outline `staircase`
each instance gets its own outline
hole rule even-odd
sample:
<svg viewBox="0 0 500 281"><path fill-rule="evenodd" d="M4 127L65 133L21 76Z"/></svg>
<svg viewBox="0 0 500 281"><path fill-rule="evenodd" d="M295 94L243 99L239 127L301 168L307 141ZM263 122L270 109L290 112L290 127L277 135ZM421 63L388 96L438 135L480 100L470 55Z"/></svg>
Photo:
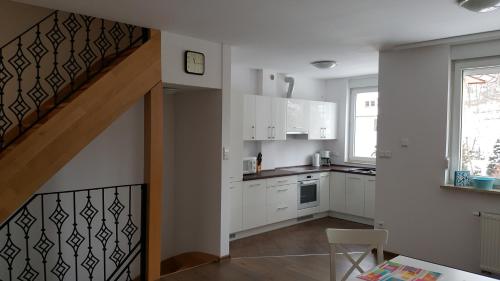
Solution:
<svg viewBox="0 0 500 281"><path fill-rule="evenodd" d="M41 202L49 195L33 195L39 188L124 112L146 95L146 120L151 120L150 116L162 117L154 103L161 103L161 90L160 33L131 25L99 19L93 17L55 11L0 48L0 224L0 232L4 231L11 236L9 228L19 226L27 233L32 215L26 212L35 198L40 198ZM152 147L146 147L146 165L156 162L160 165L154 165L145 171L146 180L156 180L152 190L161 183L161 162L152 155L160 144L161 138L145 139L146 146L150 143ZM141 231L141 249L148 247L147 259L152 260L159 258L159 250L149 245L160 239L155 223L151 223L146 234ZM148 208L158 208L158 194L147 192L149 197L141 201L146 211L141 212L141 224L146 228L146 222L158 221L160 217L151 213ZM23 271L21 275L0 278L0 280L38 280L36 276L30 274L30 268L18 269L9 264L9 273ZM141 253L141 277L148 280L159 273L159 263L145 270L146 254ZM146 137L161 135L162 123L152 122L146 126ZM13 246L0 240L0 256L9 261ZM48 271L44 268L44 280L53 280ZM128 272L127 279L131 279L130 269L122 272ZM118 272L112 278L118 280ZM26 268L30 265L28 255ZM57 280L62 275L56 272ZM26 252L30 249L26 241ZM124 265L116 265L116 270ZM88 277L92 280L92 272Z"/></svg>

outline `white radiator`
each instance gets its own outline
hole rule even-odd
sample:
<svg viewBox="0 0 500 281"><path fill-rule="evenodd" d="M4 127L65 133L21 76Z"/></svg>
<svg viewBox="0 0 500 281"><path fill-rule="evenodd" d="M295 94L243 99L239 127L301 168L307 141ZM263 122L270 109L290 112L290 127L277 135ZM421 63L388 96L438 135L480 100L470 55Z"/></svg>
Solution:
<svg viewBox="0 0 500 281"><path fill-rule="evenodd" d="M500 214L483 213L482 211L481 216L481 270L493 273L500 274Z"/></svg>

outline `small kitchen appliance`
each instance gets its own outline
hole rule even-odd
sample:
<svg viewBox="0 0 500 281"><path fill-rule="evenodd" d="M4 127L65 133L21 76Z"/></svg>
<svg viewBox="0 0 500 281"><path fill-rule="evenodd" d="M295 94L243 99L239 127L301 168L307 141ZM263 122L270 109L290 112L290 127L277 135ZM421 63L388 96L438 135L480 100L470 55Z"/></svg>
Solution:
<svg viewBox="0 0 500 281"><path fill-rule="evenodd" d="M321 160L320 153L316 153L312 155L312 166L315 167L320 167L321 165Z"/></svg>
<svg viewBox="0 0 500 281"><path fill-rule="evenodd" d="M255 174L257 171L257 157L247 157L243 158L243 173L244 175L251 174Z"/></svg>
<svg viewBox="0 0 500 281"><path fill-rule="evenodd" d="M332 165L332 161L333 155L330 150L322 150L324 151L320 151L321 162L321 166L328 166Z"/></svg>

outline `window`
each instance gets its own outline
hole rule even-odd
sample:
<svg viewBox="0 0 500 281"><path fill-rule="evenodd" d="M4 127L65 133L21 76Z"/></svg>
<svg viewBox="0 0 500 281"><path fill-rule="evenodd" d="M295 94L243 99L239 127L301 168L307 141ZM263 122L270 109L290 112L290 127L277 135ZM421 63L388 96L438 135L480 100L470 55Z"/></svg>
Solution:
<svg viewBox="0 0 500 281"><path fill-rule="evenodd" d="M451 141L451 179L455 170L463 170L470 171L471 175L476 175L496 177L498 182L500 178L500 60L482 60L473 62L455 63L455 80L454 93L452 97L452 107L451 118L452 122Z"/></svg>
<svg viewBox="0 0 500 281"><path fill-rule="evenodd" d="M349 124L348 161L356 163L375 163L376 154L377 136L378 99L378 89L371 87L369 88L355 88L351 89L350 100L350 120Z"/></svg>

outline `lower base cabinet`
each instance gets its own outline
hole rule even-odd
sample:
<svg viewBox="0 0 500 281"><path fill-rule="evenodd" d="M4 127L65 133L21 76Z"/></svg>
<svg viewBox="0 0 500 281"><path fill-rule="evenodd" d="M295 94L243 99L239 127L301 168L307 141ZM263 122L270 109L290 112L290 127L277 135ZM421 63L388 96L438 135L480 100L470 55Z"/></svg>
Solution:
<svg viewBox="0 0 500 281"><path fill-rule="evenodd" d="M351 174L346 176L346 212L353 215L360 216L364 216L365 193L364 180L363 176Z"/></svg>
<svg viewBox="0 0 500 281"><path fill-rule="evenodd" d="M297 178L293 176L285 177L231 183L229 188L230 204L230 233L234 233L271 224L296 218L301 214L297 209ZM369 176L336 172L320 174L320 205L312 213L319 213L331 211L367 218L375 218L375 185L377 179L373 176Z"/></svg>
<svg viewBox="0 0 500 281"><path fill-rule="evenodd" d="M266 180L258 180L252 181L244 182L243 187L243 229L249 229L265 225L267 224L267 218L266 209L267 205L266 196Z"/></svg>
<svg viewBox="0 0 500 281"><path fill-rule="evenodd" d="M370 176L351 174L347 174L345 177L345 203L341 202L343 198L335 198L335 194L333 195L334 205L333 210L344 213L361 217L370 218L375 218L375 191L376 179L374 176ZM344 211L335 208L335 205L340 206L345 206ZM342 192L337 192L338 197L342 195ZM337 189L342 190L342 186Z"/></svg>
<svg viewBox="0 0 500 281"><path fill-rule="evenodd" d="M330 173L321 173L320 176L320 194L319 199L320 201L319 212L326 212L330 210Z"/></svg>
<svg viewBox="0 0 500 281"><path fill-rule="evenodd" d="M375 177L366 177L365 180L365 211L364 216L370 218L375 218L375 191L376 181Z"/></svg>
<svg viewBox="0 0 500 281"><path fill-rule="evenodd" d="M297 216L297 184L287 184L289 185L277 186L268 186L267 191L267 223L270 224L291 219L296 218Z"/></svg>
<svg viewBox="0 0 500 281"><path fill-rule="evenodd" d="M229 196L230 200L229 204L230 208L229 207L230 213L230 233L235 233L243 230L243 186L242 182L232 182L229 186Z"/></svg>

